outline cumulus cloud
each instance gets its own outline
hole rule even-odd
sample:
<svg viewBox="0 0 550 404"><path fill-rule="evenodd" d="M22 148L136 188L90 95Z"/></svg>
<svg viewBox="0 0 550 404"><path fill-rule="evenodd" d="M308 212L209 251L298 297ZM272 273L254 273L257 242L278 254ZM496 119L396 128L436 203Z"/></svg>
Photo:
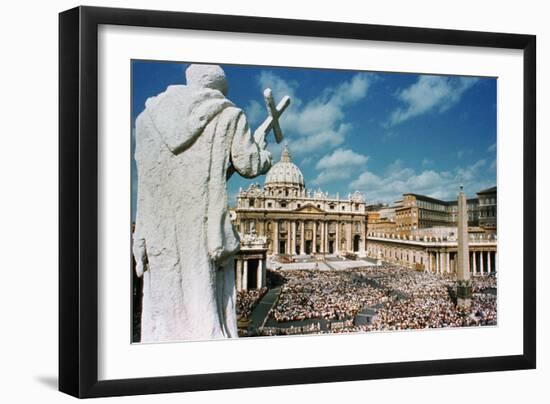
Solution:
<svg viewBox="0 0 550 404"><path fill-rule="evenodd" d="M458 159L462 159L465 156L471 156L473 154L473 150L458 150L457 153L457 157Z"/></svg>
<svg viewBox="0 0 550 404"><path fill-rule="evenodd" d="M368 156L357 153L350 149L338 148L335 151L324 156L317 162L316 169L320 170L318 176L312 180L312 185L319 185L338 180L342 180L350 178L357 169L365 166L368 160Z"/></svg>
<svg viewBox="0 0 550 404"><path fill-rule="evenodd" d="M361 173L350 185L351 189L362 191L370 202L381 201L391 203L401 198L403 193L407 192L421 194L440 199L448 200L456 198L459 185L463 185L467 195L473 195L478 191L487 187L494 185L494 181L486 178L486 161L482 159L468 166L458 167L453 170L445 171L425 170L418 172L411 168L403 167L402 162L398 160L387 167L383 175L379 175L368 170Z"/></svg>
<svg viewBox="0 0 550 404"><path fill-rule="evenodd" d="M316 166L317 169L322 169L339 168L345 166L349 166L362 165L366 163L369 157L357 153L349 149L345 149L339 148L331 154L327 154L319 160Z"/></svg>
<svg viewBox="0 0 550 404"><path fill-rule="evenodd" d="M251 100L248 105L244 108L249 125L252 131L261 124L266 117L266 107L262 104L256 100Z"/></svg>
<svg viewBox="0 0 550 404"><path fill-rule="evenodd" d="M332 87L321 89L316 97L308 101L302 100L299 96L298 82L288 81L270 71L263 71L258 78L258 83L262 91L268 87L272 89L276 102L286 95L291 96L291 103L280 120L283 131L288 138L291 151L297 154L310 153L327 148L331 149L341 145L352 127L346 119L345 108L365 97L374 75L367 73L358 73L349 80ZM258 115L265 116L265 108L257 101L252 101L247 108L247 113L252 112L254 118ZM261 123L262 118L255 122L251 120L255 126Z"/></svg>
<svg viewBox="0 0 550 404"><path fill-rule="evenodd" d="M488 152L495 152L496 150L496 146L497 148L496 142L494 143L487 148Z"/></svg>
<svg viewBox="0 0 550 404"><path fill-rule="evenodd" d="M393 126L402 123L414 117L433 111L441 113L447 110L459 102L463 94L477 82L478 78L464 77L454 77L423 75L422 74L414 84L398 92L396 96L404 105L394 110L391 114L387 126Z"/></svg>

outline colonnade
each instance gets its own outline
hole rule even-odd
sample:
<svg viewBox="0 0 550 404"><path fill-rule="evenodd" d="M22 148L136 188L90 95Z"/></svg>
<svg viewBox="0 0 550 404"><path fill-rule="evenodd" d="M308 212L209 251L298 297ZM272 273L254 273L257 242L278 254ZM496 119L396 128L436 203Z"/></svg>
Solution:
<svg viewBox="0 0 550 404"><path fill-rule="evenodd" d="M487 275L496 272L497 266L497 252L489 250L487 251L470 251L469 255L470 273L475 276L480 275ZM434 252L429 252L430 256L428 260L428 271L440 274L447 273L452 273L456 272L457 259L456 252L444 251L438 251Z"/></svg>
<svg viewBox="0 0 550 404"><path fill-rule="evenodd" d="M426 271L439 274L456 273L458 263L456 249L451 247L431 248L419 246L380 243L376 241L369 241L367 248L367 253L369 257L406 266L412 268L418 269L422 268ZM487 275L496 272L498 267L497 262L498 255L494 249L482 249L478 246L474 249L470 248L469 262L470 264L470 273L474 275Z"/></svg>
<svg viewBox="0 0 550 404"><path fill-rule="evenodd" d="M265 258L251 258L244 257L240 258L236 258L236 271L235 275L236 291L247 291L249 287L259 289L266 286L266 275L267 275ZM255 285L249 285L250 270L253 265L256 266L256 280Z"/></svg>
<svg viewBox="0 0 550 404"><path fill-rule="evenodd" d="M429 255L427 268L425 268L427 271L439 274L452 273L456 271L456 253L454 252L442 251L444 252L428 252Z"/></svg>
<svg viewBox="0 0 550 404"><path fill-rule="evenodd" d="M273 254L289 254L289 255L314 253L333 253L350 252L354 251L353 238L358 235L359 237L359 245L356 252L364 253L365 249L365 224L361 222L359 233L353 231L352 225L356 222L345 222L330 220L285 220L284 223L286 234L283 235L285 243L284 251L280 250L281 230L279 221L274 221L272 228L273 233L272 238L272 250ZM306 223L310 224L307 230L311 229L313 237L306 239ZM306 242L311 240L311 246L310 251L306 251ZM343 237L340 236L343 230ZM331 223L333 227L331 232ZM332 241L332 249L330 244Z"/></svg>
<svg viewBox="0 0 550 404"><path fill-rule="evenodd" d="M470 251L470 272L475 275L484 275L496 272L497 268L497 262L498 256L496 251Z"/></svg>

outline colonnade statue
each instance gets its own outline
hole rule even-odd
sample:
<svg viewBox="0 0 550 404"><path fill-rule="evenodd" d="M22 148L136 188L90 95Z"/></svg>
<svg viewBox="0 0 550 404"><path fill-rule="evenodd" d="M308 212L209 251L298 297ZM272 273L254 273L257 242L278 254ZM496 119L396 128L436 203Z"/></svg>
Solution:
<svg viewBox="0 0 550 404"><path fill-rule="evenodd" d="M266 89L265 94L269 117L252 136L244 113L225 97L228 87L224 71L216 65L190 65L186 71L186 85L171 85L162 93L147 100L145 109L137 118L135 159L137 164L138 178L136 221L133 239L133 249L137 275L143 278L143 298L141 326L141 342L237 337L235 303L236 297L233 255L239 250L239 237L230 221L226 184L227 179L235 172L246 178L252 178L267 172L271 166L271 153L266 150L266 134L275 127L281 136L278 118L289 103L289 99L275 107Z"/></svg>

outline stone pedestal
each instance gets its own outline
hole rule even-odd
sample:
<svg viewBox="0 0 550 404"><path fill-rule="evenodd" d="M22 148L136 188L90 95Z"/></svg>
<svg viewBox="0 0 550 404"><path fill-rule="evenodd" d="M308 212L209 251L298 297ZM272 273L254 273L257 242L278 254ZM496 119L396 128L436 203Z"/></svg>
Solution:
<svg viewBox="0 0 550 404"><path fill-rule="evenodd" d="M463 308L469 308L471 305L472 289L471 285L469 281L459 281L457 284L457 306Z"/></svg>

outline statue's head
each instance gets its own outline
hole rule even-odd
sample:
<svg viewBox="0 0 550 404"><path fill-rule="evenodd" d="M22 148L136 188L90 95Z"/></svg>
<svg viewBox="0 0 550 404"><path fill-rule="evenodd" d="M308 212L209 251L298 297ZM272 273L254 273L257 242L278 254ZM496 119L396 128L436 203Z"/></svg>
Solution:
<svg viewBox="0 0 550 404"><path fill-rule="evenodd" d="M196 64L192 64L187 68L185 73L187 85L218 90L226 96L228 88L226 77L224 71L220 66L216 65Z"/></svg>

